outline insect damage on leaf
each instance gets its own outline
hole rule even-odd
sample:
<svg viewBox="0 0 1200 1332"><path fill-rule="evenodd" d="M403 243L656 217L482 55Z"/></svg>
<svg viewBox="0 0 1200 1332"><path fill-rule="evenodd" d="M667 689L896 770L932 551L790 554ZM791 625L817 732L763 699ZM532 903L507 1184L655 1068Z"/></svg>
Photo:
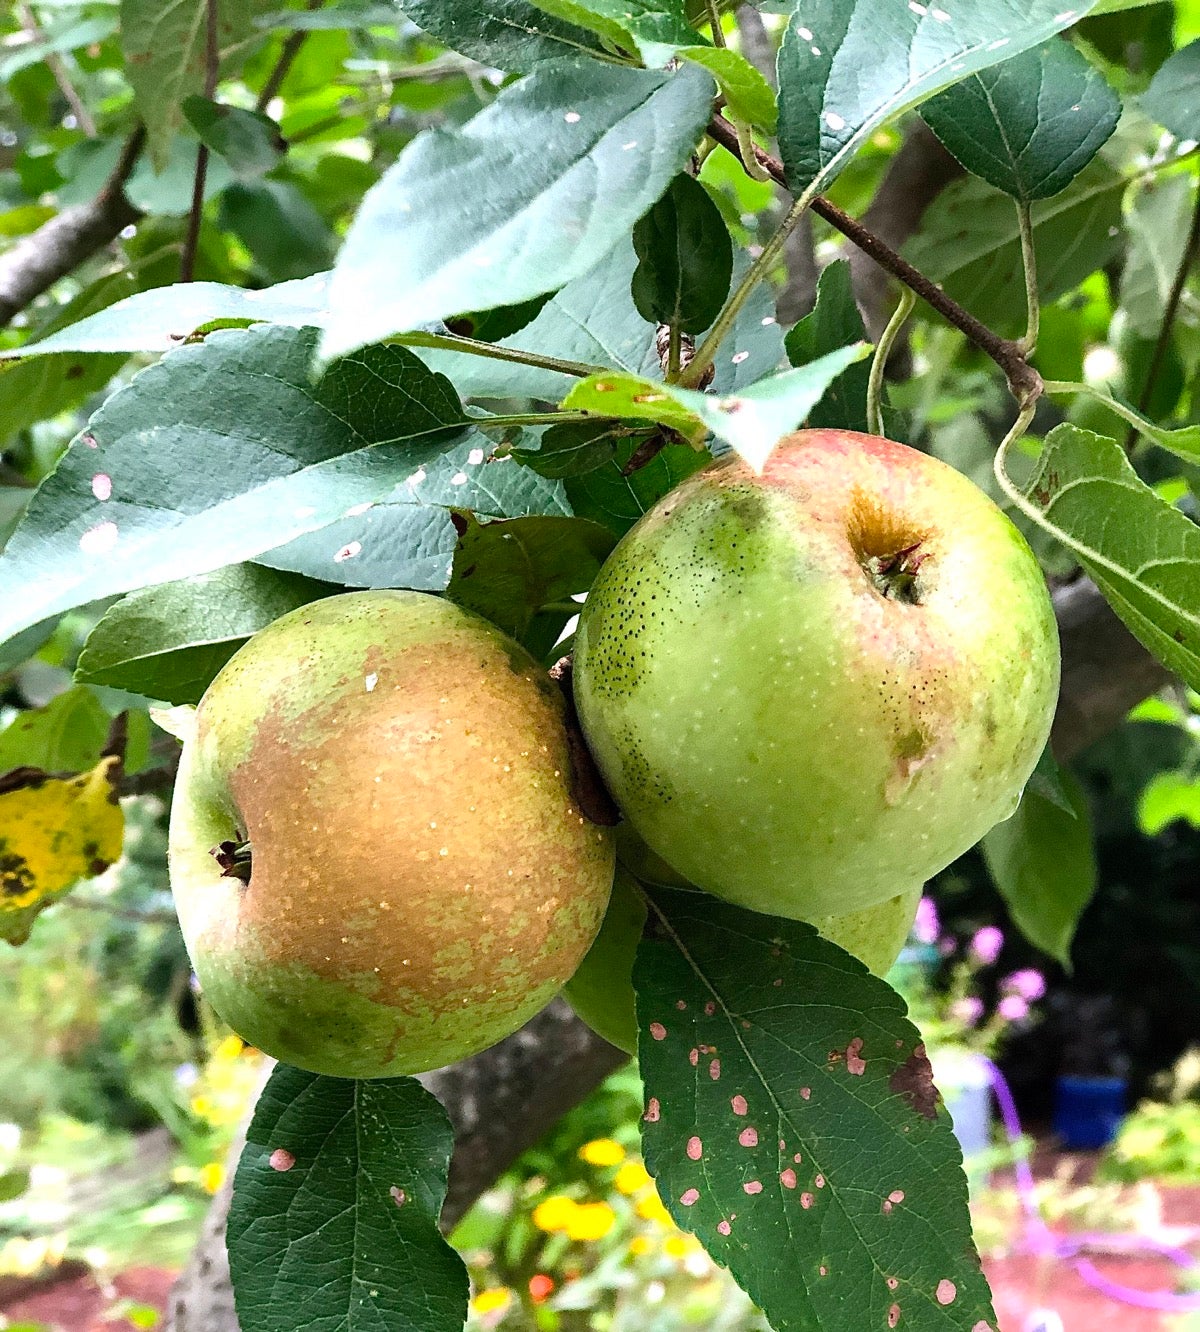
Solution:
<svg viewBox="0 0 1200 1332"><path fill-rule="evenodd" d="M905 1062L894 1071L889 1080L890 1089L905 1099L916 1113L928 1120L936 1120L939 1094L933 1082L932 1068L923 1044L918 1044Z"/></svg>

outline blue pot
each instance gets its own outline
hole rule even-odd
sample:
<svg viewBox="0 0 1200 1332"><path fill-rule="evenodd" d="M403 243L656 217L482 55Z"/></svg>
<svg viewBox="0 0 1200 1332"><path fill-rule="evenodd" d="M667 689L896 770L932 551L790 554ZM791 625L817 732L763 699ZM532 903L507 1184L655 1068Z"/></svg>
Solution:
<svg viewBox="0 0 1200 1332"><path fill-rule="evenodd" d="M1119 1077L1060 1076L1056 1081L1053 1129L1067 1150L1098 1150L1112 1141L1126 1112L1127 1080Z"/></svg>

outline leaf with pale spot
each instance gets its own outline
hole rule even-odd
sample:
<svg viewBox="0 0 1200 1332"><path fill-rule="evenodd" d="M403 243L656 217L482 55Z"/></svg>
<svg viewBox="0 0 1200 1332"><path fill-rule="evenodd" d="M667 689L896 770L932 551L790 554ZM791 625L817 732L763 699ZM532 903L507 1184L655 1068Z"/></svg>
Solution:
<svg viewBox="0 0 1200 1332"><path fill-rule="evenodd" d="M227 1237L237 1315L243 1332L405 1332L459 1332L467 1312L468 1277L461 1259L441 1236L437 1223L446 1191L453 1132L442 1106L414 1078L356 1081L324 1077L279 1064L258 1102L236 1173Z"/></svg>
<svg viewBox="0 0 1200 1332"><path fill-rule="evenodd" d="M516 303L555 289L590 269L622 238L689 160L708 120L714 88L710 77L694 65L669 74L583 60L548 64L506 89L461 128L431 130L417 136L365 197L338 256L330 286L330 314L320 352L328 359L396 333L469 310Z"/></svg>
<svg viewBox="0 0 1200 1332"><path fill-rule="evenodd" d="M778 138L790 189L796 194L826 189L880 125L935 93L980 70L997 65L1053 36L1083 15L1095 0L1081 0L1072 8L1060 8L1060 0L973 0L969 3L904 4L899 0L807 0L795 7L787 25L778 58L779 94Z"/></svg>
<svg viewBox="0 0 1200 1332"><path fill-rule="evenodd" d="M939 1108L920 1034L906 1018L903 1001L889 986L808 925L749 912L703 894L656 888L648 890L653 924L638 949L634 972L639 1028L639 1059L647 1099L641 1134L646 1162L675 1221L696 1233L714 1258L729 1269L779 1332L853 1332L901 1327L909 1332L995 1332L995 1319L973 1244L961 1155L945 1110Z"/></svg>
<svg viewBox="0 0 1200 1332"><path fill-rule="evenodd" d="M97 598L203 572L258 555L342 519L360 506L381 502L462 440L466 416L450 384L401 347L373 347L340 363L315 384L310 372L315 332L265 326L212 333L200 345L183 347L148 369L103 405L38 491L0 559L0 581L10 590L0 604L0 642L56 612Z"/></svg>

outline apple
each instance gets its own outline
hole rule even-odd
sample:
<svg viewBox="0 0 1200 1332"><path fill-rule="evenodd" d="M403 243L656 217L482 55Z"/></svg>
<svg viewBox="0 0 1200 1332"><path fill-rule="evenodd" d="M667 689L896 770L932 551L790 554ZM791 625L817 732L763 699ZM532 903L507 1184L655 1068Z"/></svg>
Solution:
<svg viewBox="0 0 1200 1332"><path fill-rule="evenodd" d="M923 883L1012 813L1048 738L1060 680L1057 631L1048 591L1036 559L1013 524L974 484L950 466L904 445L854 432L812 429L785 438L757 474L732 454L687 479L642 517L604 564L582 610L575 644L573 688L585 738L619 807L647 845L685 879L722 898L765 913L810 920L862 911Z"/></svg>
<svg viewBox="0 0 1200 1332"><path fill-rule="evenodd" d="M578 1016L609 1043L630 1054L636 1053L638 1031L632 973L635 956L647 917L647 905L634 877L619 864L609 905L601 929L575 975L564 988L564 995ZM826 918L813 922L821 935L855 956L875 974L883 977L898 956L908 936L923 889L919 884L884 902L844 916Z"/></svg>
<svg viewBox="0 0 1200 1332"><path fill-rule="evenodd" d="M323 1074L370 1079L424 1071L473 1054L516 1030L562 988L593 941L608 902L615 859L612 832L587 822L573 797L562 694L526 652L489 623L437 596L407 591L366 591L330 597L287 614L249 640L220 672L201 699L182 756L170 823L169 867L181 926L199 981L217 1013L244 1039L282 1061Z"/></svg>

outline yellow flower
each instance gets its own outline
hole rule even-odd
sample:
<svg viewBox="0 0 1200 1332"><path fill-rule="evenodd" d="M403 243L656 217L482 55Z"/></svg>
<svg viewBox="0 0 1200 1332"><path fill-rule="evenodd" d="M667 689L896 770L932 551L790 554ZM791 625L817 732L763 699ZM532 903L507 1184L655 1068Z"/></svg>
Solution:
<svg viewBox="0 0 1200 1332"><path fill-rule="evenodd" d="M636 1208L638 1216L645 1220L657 1223L668 1228L674 1228L674 1223L670 1215L657 1193L651 1193L638 1201Z"/></svg>
<svg viewBox="0 0 1200 1332"><path fill-rule="evenodd" d="M581 1241L593 1241L601 1239L610 1231L615 1223L616 1215L611 1206L605 1202L582 1204L576 1208L566 1227L567 1233L572 1240Z"/></svg>
<svg viewBox="0 0 1200 1332"><path fill-rule="evenodd" d="M482 1291L471 1300L471 1309L476 1315L483 1316L506 1308L512 1299L512 1291L506 1287L498 1287Z"/></svg>
<svg viewBox="0 0 1200 1332"><path fill-rule="evenodd" d="M627 1196L635 1193L651 1183L651 1178L644 1165L640 1162L630 1162L622 1166L617 1172L614 1181L615 1186L619 1192Z"/></svg>
<svg viewBox="0 0 1200 1332"><path fill-rule="evenodd" d="M589 1142L580 1147L578 1155L588 1164L599 1167L605 1167L617 1165L625 1159L625 1152L619 1143L609 1138L601 1138Z"/></svg>
<svg viewBox="0 0 1200 1332"><path fill-rule="evenodd" d="M237 1035L230 1035L221 1041L214 1053L213 1058L220 1060L232 1060L241 1054L244 1048L244 1042Z"/></svg>
<svg viewBox="0 0 1200 1332"><path fill-rule="evenodd" d="M566 1229L578 1208L578 1204L573 1199L560 1195L555 1195L544 1200L534 1210L532 1218L536 1227L549 1233Z"/></svg>
<svg viewBox="0 0 1200 1332"><path fill-rule="evenodd" d="M646 1236L638 1235L631 1240L629 1246L630 1253L636 1256L643 1256L651 1252L654 1247L653 1242Z"/></svg>
<svg viewBox="0 0 1200 1332"><path fill-rule="evenodd" d="M203 1189L210 1194L215 1194L221 1187L225 1177L225 1168L222 1163L213 1161L204 1165L198 1172L198 1181Z"/></svg>
<svg viewBox="0 0 1200 1332"><path fill-rule="evenodd" d="M681 1259L699 1250L701 1246L694 1236L681 1234L674 1234L667 1237L663 1243L663 1250L669 1257Z"/></svg>
<svg viewBox="0 0 1200 1332"><path fill-rule="evenodd" d="M203 1095L197 1095L192 1098L190 1103L193 1113L202 1118L207 1118L213 1109L211 1098Z"/></svg>

